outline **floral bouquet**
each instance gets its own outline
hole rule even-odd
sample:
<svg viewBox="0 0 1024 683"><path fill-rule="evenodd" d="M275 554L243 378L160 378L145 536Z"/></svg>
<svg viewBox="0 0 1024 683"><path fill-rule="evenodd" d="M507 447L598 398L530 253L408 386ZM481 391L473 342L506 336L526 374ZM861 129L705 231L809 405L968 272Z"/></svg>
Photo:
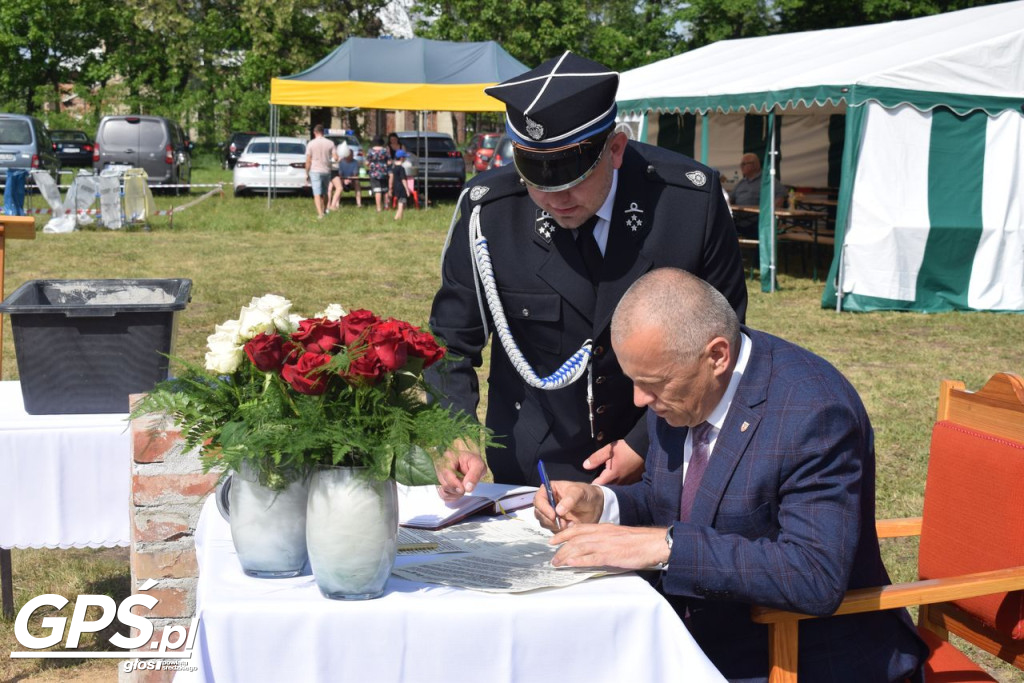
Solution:
<svg viewBox="0 0 1024 683"><path fill-rule="evenodd" d="M132 416L164 411L183 432L186 449L199 448L205 470L239 471L243 463L251 467L261 483L277 490L320 466L362 466L373 479L394 479L406 485L437 483L434 460L457 440L489 440L486 431L473 419L426 400L431 389L423 379L423 370L444 357L445 351L430 333L401 320L380 318L368 310L345 311L335 303L308 319L291 313L291 301L270 293L243 307L239 318L222 323L209 338L204 370L178 360L187 370L181 376L160 383L133 408Z"/></svg>

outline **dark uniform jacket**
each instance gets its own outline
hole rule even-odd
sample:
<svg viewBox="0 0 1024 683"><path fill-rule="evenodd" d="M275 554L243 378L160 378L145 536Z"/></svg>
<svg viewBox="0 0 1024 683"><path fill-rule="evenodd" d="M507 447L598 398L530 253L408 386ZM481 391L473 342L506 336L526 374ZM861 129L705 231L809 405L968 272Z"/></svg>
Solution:
<svg viewBox="0 0 1024 683"><path fill-rule="evenodd" d="M551 374L588 339L593 339L594 437L588 417L587 377L559 390L542 390L529 387L514 369L496 333L486 303L482 304L492 342L486 424L504 448L489 448L486 459L496 482L538 485L536 460L543 459L550 478L590 481L597 473L581 468L585 458L615 439L623 439L642 456L648 444L642 410L633 405L631 381L622 373L610 343L610 320L621 295L639 276L655 268L669 266L684 269L708 281L726 296L743 321L747 295L737 238L717 172L677 153L630 141L621 166L600 281L595 293L571 231L563 229L533 203L512 166L476 175L464 194L442 258L442 284L434 299L430 326L448 345L450 355L461 359L427 373L451 406L475 415L480 394L474 367L481 366L485 336L469 240L470 214L479 205L482 233L487 238L494 275L511 331L525 358L541 378Z"/></svg>

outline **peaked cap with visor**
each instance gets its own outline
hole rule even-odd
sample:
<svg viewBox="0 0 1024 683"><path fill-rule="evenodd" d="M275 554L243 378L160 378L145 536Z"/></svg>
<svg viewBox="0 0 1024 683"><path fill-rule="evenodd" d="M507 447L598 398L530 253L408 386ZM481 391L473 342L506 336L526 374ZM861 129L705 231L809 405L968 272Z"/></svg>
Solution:
<svg viewBox="0 0 1024 683"><path fill-rule="evenodd" d="M527 184L542 191L551 192L568 189L585 180L598 164L615 121L617 110L615 99L619 78L619 74L602 65L567 51L559 57L546 61L536 68L500 84L487 88L485 92L506 104L506 130L513 143L515 165L519 174Z"/></svg>

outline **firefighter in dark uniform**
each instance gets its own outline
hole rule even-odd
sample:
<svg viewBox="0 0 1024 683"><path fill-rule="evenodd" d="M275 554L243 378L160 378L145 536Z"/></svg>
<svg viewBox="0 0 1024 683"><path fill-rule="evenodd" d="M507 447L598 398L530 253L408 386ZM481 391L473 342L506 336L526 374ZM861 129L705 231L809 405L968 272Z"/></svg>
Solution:
<svg viewBox="0 0 1024 683"><path fill-rule="evenodd" d="M430 324L458 360L429 375L451 406L475 415L479 400L477 374L485 345L492 340L486 423L502 446L485 453L495 482L538 485L537 461L542 459L550 478L623 484L641 478L647 445L644 411L633 404L632 382L622 373L608 339L611 315L622 294L638 277L656 267L674 266L693 273L722 291L743 321L747 296L738 241L717 172L677 153L632 141L615 126L618 73L569 52L486 91L506 104L506 129L514 144L514 165L477 175L461 195L442 258L442 282L433 302ZM447 463L439 468L442 496L451 499L470 491L487 469L471 445L446 453Z"/></svg>

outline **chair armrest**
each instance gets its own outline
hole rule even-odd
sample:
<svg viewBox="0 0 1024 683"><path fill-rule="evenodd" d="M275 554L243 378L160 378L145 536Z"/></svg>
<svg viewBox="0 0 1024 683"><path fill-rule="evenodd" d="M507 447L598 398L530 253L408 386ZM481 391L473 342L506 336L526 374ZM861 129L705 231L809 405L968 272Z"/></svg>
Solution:
<svg viewBox="0 0 1024 683"><path fill-rule="evenodd" d="M849 591L833 615L840 615L876 611L969 598L994 593L1024 589L1024 566L1010 568L937 579L900 583L887 586L856 589ZM805 614L756 605L751 608L751 621L766 624L792 622L817 617Z"/></svg>
<svg viewBox="0 0 1024 683"><path fill-rule="evenodd" d="M876 520L876 530L879 538L889 538L909 536L919 536L921 532L922 522L922 517L917 517L899 518Z"/></svg>

